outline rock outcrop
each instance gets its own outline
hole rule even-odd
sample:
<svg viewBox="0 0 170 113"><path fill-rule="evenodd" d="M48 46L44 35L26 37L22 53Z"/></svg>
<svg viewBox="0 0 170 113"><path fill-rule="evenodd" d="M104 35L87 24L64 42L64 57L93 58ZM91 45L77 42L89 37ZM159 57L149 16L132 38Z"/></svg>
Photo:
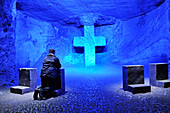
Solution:
<svg viewBox="0 0 170 113"><path fill-rule="evenodd" d="M14 1L10 0L2 0L0 3L0 38L0 85L7 84L12 84L16 83L17 79L16 80L17 76L16 59L16 54L15 41L16 37L15 33L16 27L16 20L15 16L16 16L13 11L13 5Z"/></svg>

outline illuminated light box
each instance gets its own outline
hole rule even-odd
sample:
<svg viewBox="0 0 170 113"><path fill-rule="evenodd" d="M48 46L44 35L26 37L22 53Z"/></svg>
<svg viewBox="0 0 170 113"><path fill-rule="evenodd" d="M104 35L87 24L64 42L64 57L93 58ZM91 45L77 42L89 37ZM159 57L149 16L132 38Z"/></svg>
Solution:
<svg viewBox="0 0 170 113"><path fill-rule="evenodd" d="M23 94L29 92L34 91L37 86L37 69L35 68L19 68L19 86L14 86L10 88L10 92L12 93Z"/></svg>
<svg viewBox="0 0 170 113"><path fill-rule="evenodd" d="M99 51L103 51L105 46L106 46L106 41L105 37L95 36L94 35L94 26L84 26L84 37L74 37L73 44L73 45L75 48L75 50L79 53L83 53L84 51L85 56L84 54L85 58L85 66L95 66L95 58L96 48ZM76 49L79 48L81 49Z"/></svg>
<svg viewBox="0 0 170 113"><path fill-rule="evenodd" d="M168 78L168 63L150 63L149 66L149 70L150 78L149 76L150 80L150 84L154 86L162 87L166 88L170 87L170 80Z"/></svg>
<svg viewBox="0 0 170 113"><path fill-rule="evenodd" d="M151 91L151 87L148 85L144 84L144 66L142 65L125 65L127 66L123 66L123 90L132 92L133 94L140 93L144 93L149 92Z"/></svg>

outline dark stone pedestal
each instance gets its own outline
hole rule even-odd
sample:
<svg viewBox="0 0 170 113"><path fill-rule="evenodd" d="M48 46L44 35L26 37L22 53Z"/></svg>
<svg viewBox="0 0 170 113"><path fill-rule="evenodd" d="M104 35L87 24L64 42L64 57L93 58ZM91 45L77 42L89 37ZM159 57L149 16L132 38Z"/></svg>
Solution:
<svg viewBox="0 0 170 113"><path fill-rule="evenodd" d="M35 68L19 68L19 86L14 86L10 88L10 92L13 93L22 94L32 91L34 91L37 86L37 69Z"/></svg>
<svg viewBox="0 0 170 113"><path fill-rule="evenodd" d="M57 96L63 94L65 91L65 70L64 69L60 69L58 73L57 78L56 85L57 83L56 88L56 90L54 90L54 95Z"/></svg>
<svg viewBox="0 0 170 113"><path fill-rule="evenodd" d="M149 70L150 78L149 76L150 80L150 84L154 86L157 86L166 88L170 87L170 80L168 80L168 63L153 63L149 64Z"/></svg>
<svg viewBox="0 0 170 113"><path fill-rule="evenodd" d="M128 66L123 66L123 88L125 91L129 91L133 93L133 94L140 93L144 93L149 92L151 91L151 87L147 85L144 84L144 66L142 65L126 65Z"/></svg>

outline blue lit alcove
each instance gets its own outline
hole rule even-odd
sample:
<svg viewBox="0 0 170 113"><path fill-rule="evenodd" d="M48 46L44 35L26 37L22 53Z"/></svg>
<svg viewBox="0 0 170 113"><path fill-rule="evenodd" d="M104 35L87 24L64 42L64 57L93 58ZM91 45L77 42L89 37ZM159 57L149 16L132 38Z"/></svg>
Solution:
<svg viewBox="0 0 170 113"><path fill-rule="evenodd" d="M145 65L145 79L147 84L149 84L149 63L167 63L170 56L169 20L169 0L128 0L115 1L101 0L52 0L1 0L0 3L0 54L0 86L7 85L18 85L18 68L37 68L37 77L38 85L40 85L40 73L44 57L48 54L48 50L51 48L55 49L55 54L59 59L65 71L66 81L66 94L56 98L54 100L50 99L46 101L41 106L49 106L46 104L51 104L52 108L44 108L47 112L51 111L56 112L57 109L60 112L74 111L81 112L128 112L126 111L134 112L137 110L137 112L165 112L170 110L168 101L170 95L167 90L159 88L151 93L135 95L122 90L122 65ZM84 47L73 47L74 37L84 37L85 32L84 27L87 26L94 26L94 37L104 37L106 41L106 46L95 46L95 66L86 66L85 61L85 51ZM14 95L18 102L27 102L32 104L29 106L25 105L24 109L30 108L25 112L36 112L34 109L36 102L32 102L32 92L21 96ZM8 106L15 104L15 98L12 102L4 105L4 111L8 112ZM157 102L164 105L159 109L154 106ZM12 111L20 112L23 110L15 106ZM151 103L147 105L152 105L153 109L143 107L147 103ZM0 90L0 99L7 98L2 96L4 92ZM140 109L138 109L134 102L139 102ZM43 112L42 108L38 108L37 112L42 112ZM13 99L9 93L9 99ZM59 107L55 108L56 102ZM156 101L151 101L153 97ZM163 99L164 93L166 98Z"/></svg>

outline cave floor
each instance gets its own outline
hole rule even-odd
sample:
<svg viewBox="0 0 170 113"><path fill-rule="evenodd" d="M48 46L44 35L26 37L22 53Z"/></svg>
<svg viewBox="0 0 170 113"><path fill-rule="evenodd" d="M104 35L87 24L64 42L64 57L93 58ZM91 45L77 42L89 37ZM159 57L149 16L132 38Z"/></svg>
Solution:
<svg viewBox="0 0 170 113"><path fill-rule="evenodd" d="M65 71L66 93L57 97L45 100L39 101L33 101L33 92L27 93L22 95L18 94L14 94L9 92L10 86L0 86L0 113L13 112L36 112L41 113L45 112L49 113L58 112L87 112L99 112L103 113L108 112L118 112L124 113L128 112L141 113L148 113L146 112L153 113L170 113L170 88L166 88L154 87L151 88L151 92L147 93L136 94L134 95L127 91L122 91L122 71L121 66L99 66L101 67L89 68L67 67L66 66ZM145 77L146 85L150 81Z"/></svg>

